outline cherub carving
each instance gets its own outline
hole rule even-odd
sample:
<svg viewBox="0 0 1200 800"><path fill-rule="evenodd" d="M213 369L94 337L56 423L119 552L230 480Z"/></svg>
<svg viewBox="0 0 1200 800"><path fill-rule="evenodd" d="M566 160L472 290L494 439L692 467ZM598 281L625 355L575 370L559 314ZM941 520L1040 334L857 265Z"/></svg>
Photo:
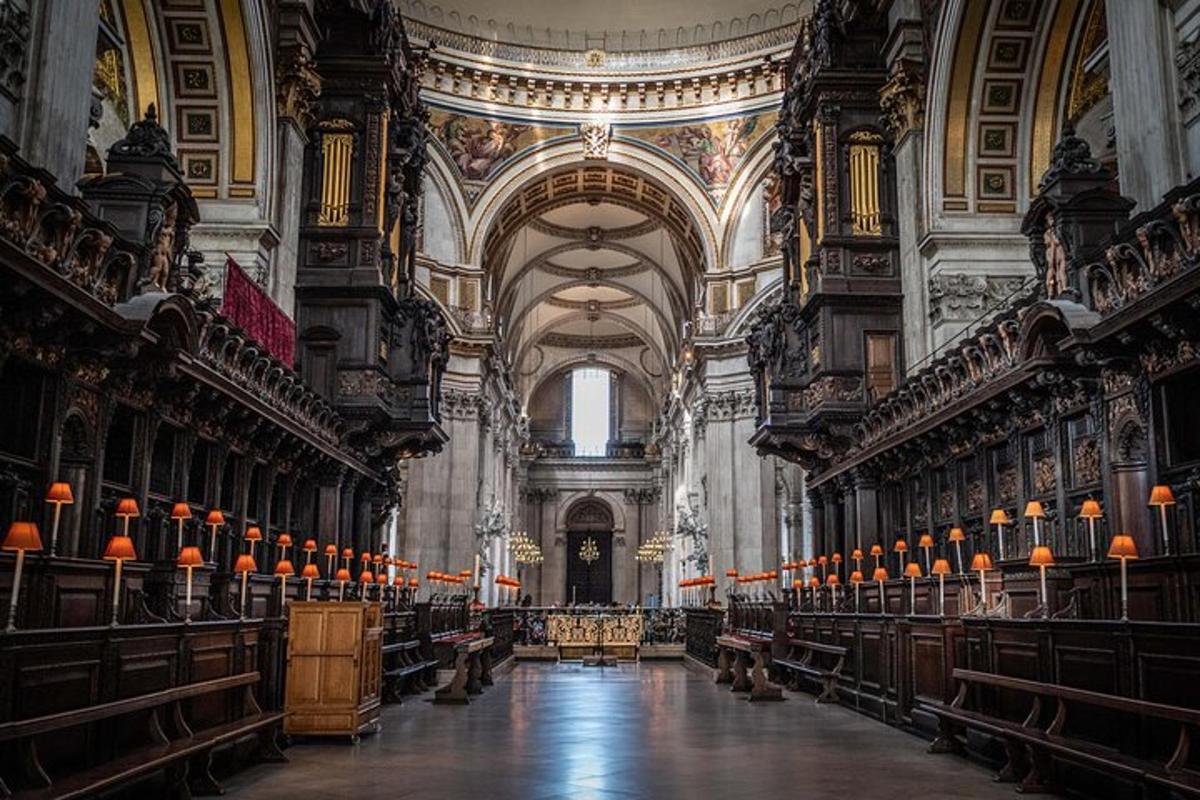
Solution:
<svg viewBox="0 0 1200 800"><path fill-rule="evenodd" d="M150 255L150 265L147 282L161 291L167 291L167 285L174 256L174 247L176 232L176 223L178 211L176 204L172 203L165 210L163 222L159 229L157 238Z"/></svg>

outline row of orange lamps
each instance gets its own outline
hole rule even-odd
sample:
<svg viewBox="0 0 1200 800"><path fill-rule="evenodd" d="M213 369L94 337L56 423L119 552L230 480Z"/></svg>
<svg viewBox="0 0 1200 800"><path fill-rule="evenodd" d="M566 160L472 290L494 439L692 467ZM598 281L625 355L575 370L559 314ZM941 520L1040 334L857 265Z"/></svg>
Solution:
<svg viewBox="0 0 1200 800"><path fill-rule="evenodd" d="M497 575L494 580L495 585L509 592L508 602L512 602L521 589L521 581L514 577L503 575Z"/></svg>
<svg viewBox="0 0 1200 800"><path fill-rule="evenodd" d="M678 584L680 589L683 590L685 597L685 603L699 604L708 588L716 585L716 581L715 576L709 575L702 575L689 578L681 579Z"/></svg>

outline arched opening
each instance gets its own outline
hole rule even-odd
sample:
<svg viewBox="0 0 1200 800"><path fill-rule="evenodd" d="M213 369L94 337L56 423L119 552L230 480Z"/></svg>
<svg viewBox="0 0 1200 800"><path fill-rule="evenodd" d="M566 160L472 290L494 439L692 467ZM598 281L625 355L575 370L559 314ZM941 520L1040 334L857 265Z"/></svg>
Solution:
<svg viewBox="0 0 1200 800"><path fill-rule="evenodd" d="M577 503L567 514L567 546L566 595L573 603L606 605L612 603L613 519L612 511L606 503L594 498L587 498Z"/></svg>

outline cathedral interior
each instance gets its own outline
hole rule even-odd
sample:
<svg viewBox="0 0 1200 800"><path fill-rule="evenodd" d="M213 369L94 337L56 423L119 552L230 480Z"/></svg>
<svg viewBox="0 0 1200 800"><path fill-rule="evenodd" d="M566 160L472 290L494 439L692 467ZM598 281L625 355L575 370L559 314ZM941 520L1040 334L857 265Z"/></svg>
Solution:
<svg viewBox="0 0 1200 800"><path fill-rule="evenodd" d="M0 0L0 626L0 798L374 797L459 798L993 797L1022 793L1137 800L1200 797L1200 686L1200 400L1200 23L1200 0L494 0Z"/></svg>

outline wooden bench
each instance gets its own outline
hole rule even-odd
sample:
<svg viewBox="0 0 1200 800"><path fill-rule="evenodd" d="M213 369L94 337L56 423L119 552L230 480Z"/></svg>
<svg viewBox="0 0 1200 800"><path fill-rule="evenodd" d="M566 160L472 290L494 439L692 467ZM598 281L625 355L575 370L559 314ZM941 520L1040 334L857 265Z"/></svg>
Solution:
<svg viewBox="0 0 1200 800"><path fill-rule="evenodd" d="M770 683L767 678L767 669L770 664L771 639L738 635L722 635L717 637L718 664L716 672L716 684L730 683L733 692L748 692L748 699L752 701L772 701L784 699L781 688Z"/></svg>
<svg viewBox="0 0 1200 800"><path fill-rule="evenodd" d="M0 781L0 797L29 798L84 798L144 779L162 771L166 776L167 790L158 796L189 795L189 789L198 794L220 794L224 790L211 774L213 753L250 737L257 737L260 758L269 761L287 761L276 745L275 735L285 715L281 712L262 712L254 697L253 688L261 678L257 671L195 683L117 701L44 716L0 724L0 748L14 752L5 761L19 766L20 777ZM38 757L38 740L84 726L100 726L96 736L108 732L114 742L133 730L144 734L142 741L105 762L92 765L83 764L63 775L50 775ZM226 697L241 708L234 720L194 730L188 706L209 695L241 695L240 701Z"/></svg>
<svg viewBox="0 0 1200 800"><path fill-rule="evenodd" d="M960 752L964 747L958 736L967 728L992 736L1003 743L1007 759L996 780L1019 781L1020 790L1027 793L1049 791L1053 780L1053 758L1182 796L1200 797L1200 774L1187 768L1192 729L1200 727L1200 711L1064 686L957 668L952 675L958 683L958 692L950 705L921 701L919 705L939 719L939 735L930 747L930 752ZM1069 707L1082 706L1117 714L1134 729L1148 721L1178 726L1172 754L1157 759L1128 754L1115 748L1064 733ZM1020 723L967 707L969 697L978 698L986 691L1004 692L1028 699L1028 713Z"/></svg>
<svg viewBox="0 0 1200 800"><path fill-rule="evenodd" d="M468 704L470 695L481 694L484 687L494 684L491 673L491 651L494 641L493 637L483 637L477 634L461 637L455 644L455 658L454 675L449 684L436 690L434 703Z"/></svg>
<svg viewBox="0 0 1200 800"><path fill-rule="evenodd" d="M789 643L789 652L787 657L773 660L776 668L788 672L791 677L788 688L797 691L801 689L802 681L806 678L814 680L822 687L816 699L816 703L833 702L840 702L837 690L841 675L849 650L844 647L803 640L791 639Z"/></svg>
<svg viewBox="0 0 1200 800"><path fill-rule="evenodd" d="M382 646L384 695L388 702L400 703L403 695L424 692L430 687L430 674L437 664L437 660L426 660L421 656L419 640L411 640Z"/></svg>

